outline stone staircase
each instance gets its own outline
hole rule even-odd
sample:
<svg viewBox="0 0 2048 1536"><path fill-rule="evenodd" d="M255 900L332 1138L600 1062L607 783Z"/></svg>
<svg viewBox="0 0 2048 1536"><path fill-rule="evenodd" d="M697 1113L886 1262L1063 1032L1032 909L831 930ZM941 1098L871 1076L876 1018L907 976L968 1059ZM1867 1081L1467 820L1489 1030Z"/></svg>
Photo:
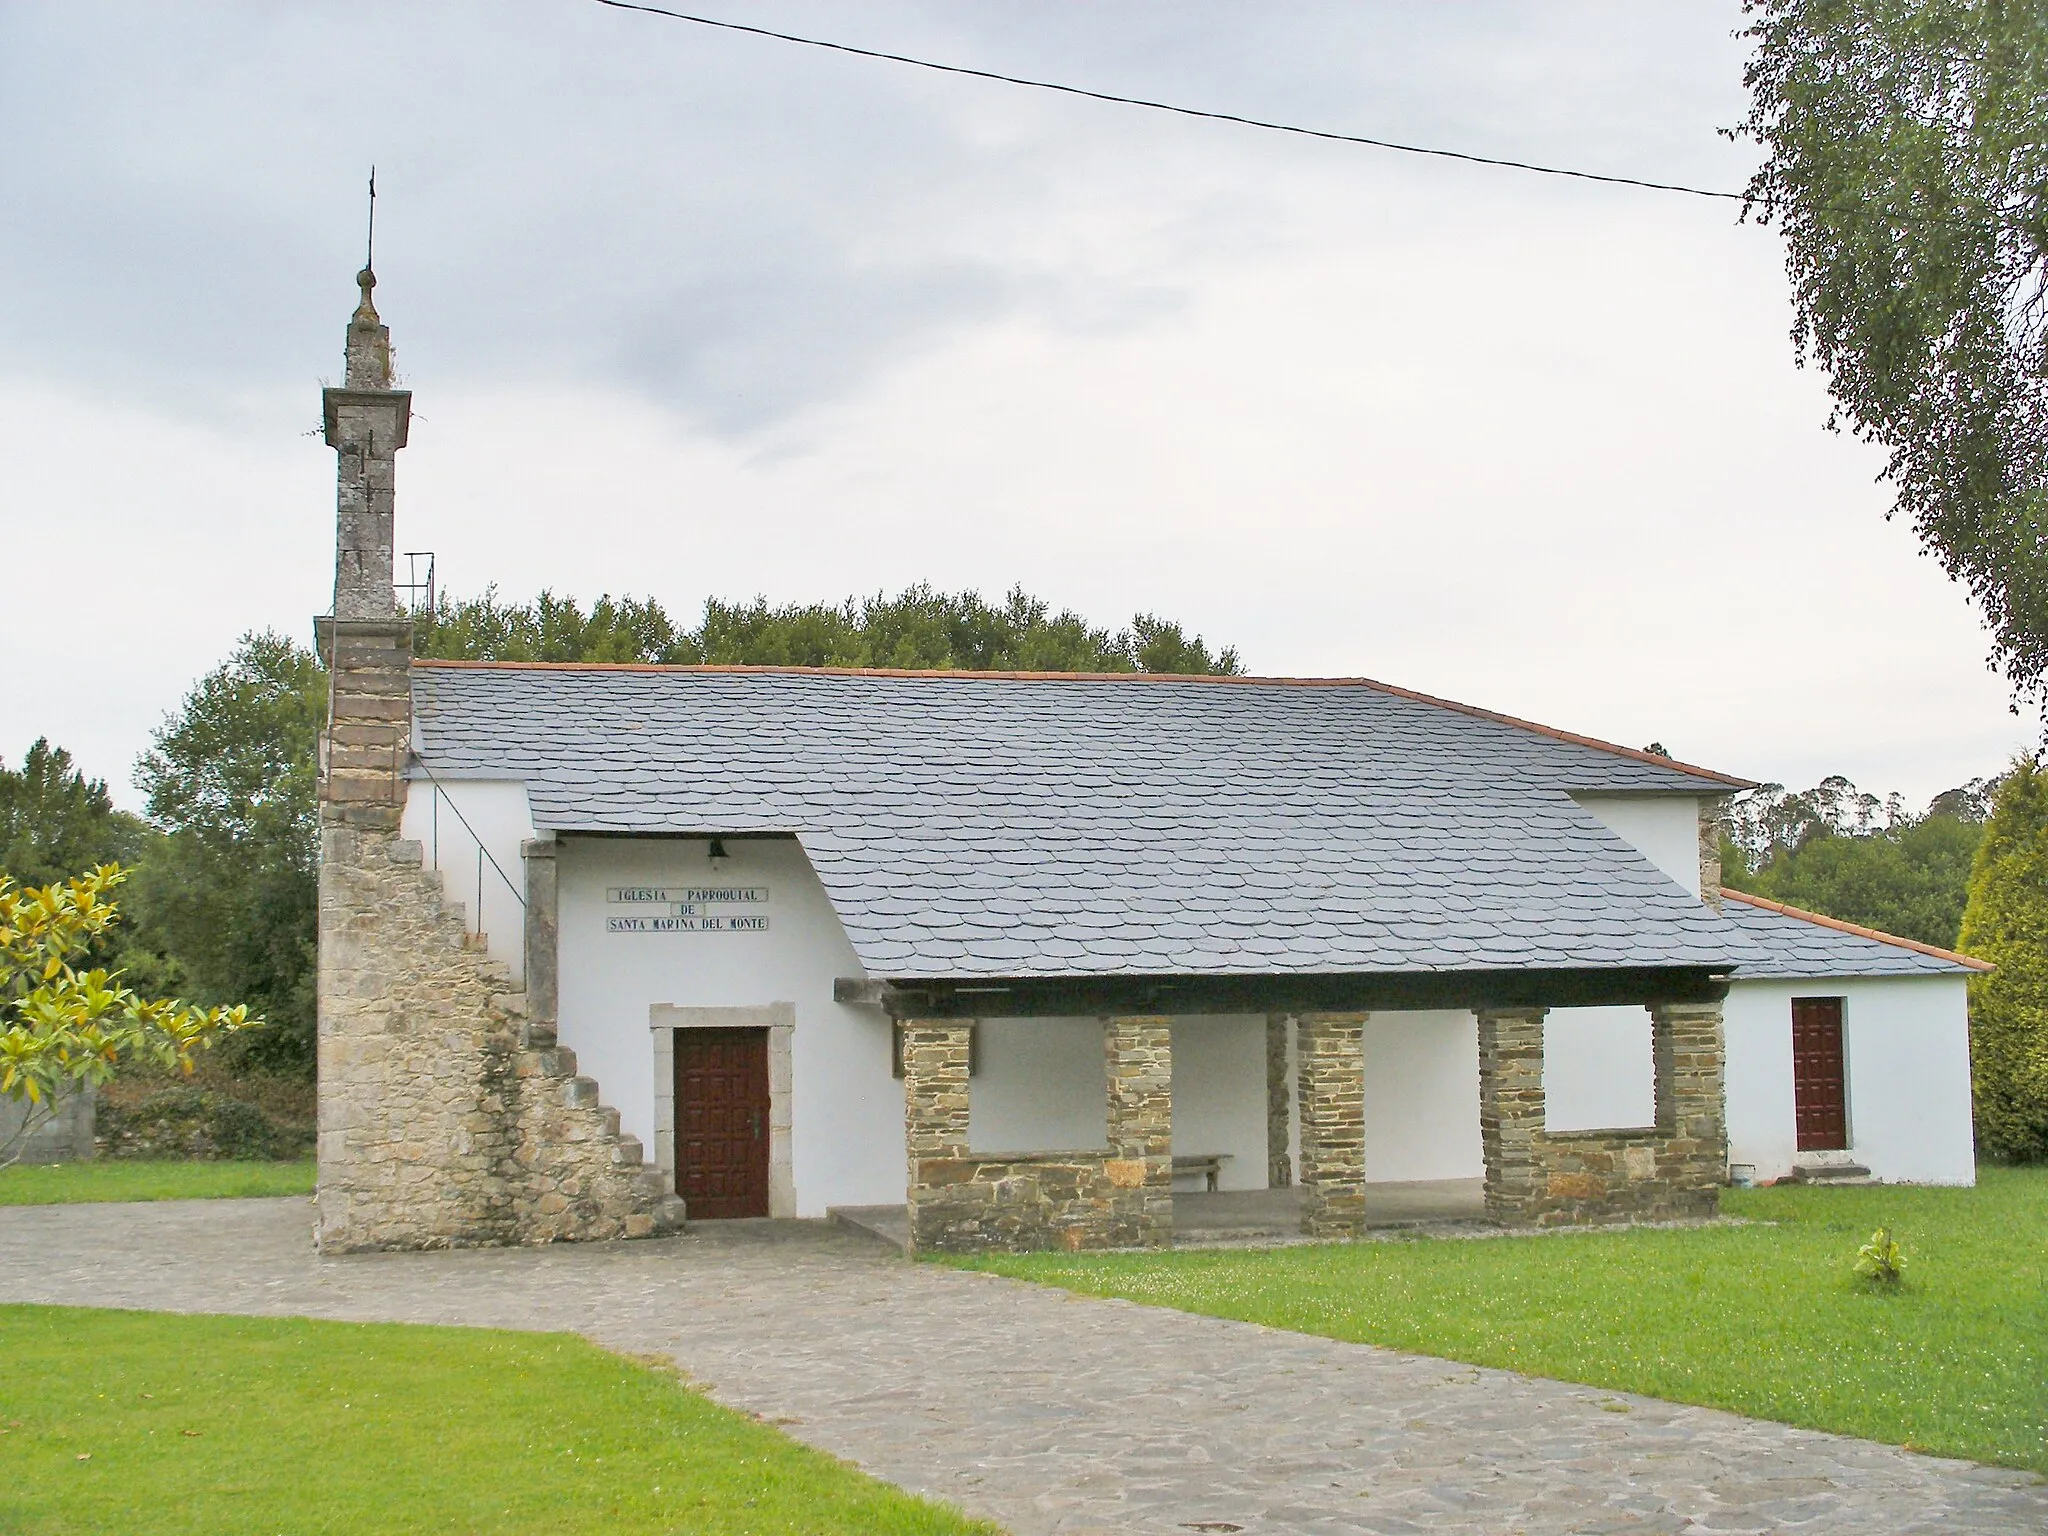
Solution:
<svg viewBox="0 0 2048 1536"><path fill-rule="evenodd" d="M490 957L488 935L469 929L465 904L446 898L443 871L427 868L421 843L399 839L391 845L391 862L419 871L422 886L438 908L436 926L469 954L477 980L490 990L489 1007L517 1036L511 1071L519 1086L516 1167L508 1173L527 1187L520 1205L519 1242L540 1242L662 1235L684 1229L686 1205L668 1186L659 1167L649 1162L641 1138L621 1130L619 1110L602 1102L598 1081L580 1072L574 1051L558 1043L552 1031L529 1024L525 992L513 992L509 967Z"/></svg>

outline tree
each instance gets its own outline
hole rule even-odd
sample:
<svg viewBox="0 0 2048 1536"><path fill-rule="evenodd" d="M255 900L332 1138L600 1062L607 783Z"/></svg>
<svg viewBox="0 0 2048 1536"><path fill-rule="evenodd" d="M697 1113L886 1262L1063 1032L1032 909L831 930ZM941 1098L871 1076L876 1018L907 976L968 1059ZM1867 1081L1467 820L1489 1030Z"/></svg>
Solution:
<svg viewBox="0 0 2048 1536"><path fill-rule="evenodd" d="M316 749L326 712L326 677L309 651L275 632L245 635L227 662L197 682L135 770L149 813L167 832L137 875L135 905L146 933L178 962L201 1001L246 1000L275 1026L244 1044L243 1059L274 1070L311 1073L314 1052L318 842Z"/></svg>
<svg viewBox="0 0 2048 1536"><path fill-rule="evenodd" d="M1956 945L1974 855L1981 837L1986 781L1978 780L1937 797L1924 815L1908 815L1898 794L1881 798L1860 791L1847 778L1832 776L1810 790L1795 792L1770 784L1735 800L1724 814L1723 883L1793 905L1945 948Z"/></svg>
<svg viewBox="0 0 2048 1536"><path fill-rule="evenodd" d="M1973 868L1961 941L1966 952L1993 962L1999 969L1971 979L1971 1057L1978 1149L1985 1154L2012 1161L2048 1161L2048 775L2036 761L2022 759L2004 781Z"/></svg>
<svg viewBox="0 0 2048 1536"><path fill-rule="evenodd" d="M0 1094L28 1106L17 1130L0 1142L0 1167L9 1166L66 1095L105 1083L125 1061L141 1057L189 1075L195 1054L222 1037L259 1026L244 1006L197 1008L175 1000L147 1000L123 984L118 971L78 968L77 961L101 942L120 914L105 894L128 877L119 866L107 863L65 883L25 889L0 875Z"/></svg>
<svg viewBox="0 0 2048 1536"><path fill-rule="evenodd" d="M140 819L115 810L104 780L88 780L74 765L69 753L39 737L29 748L18 771L0 764L0 874L13 878L20 886L43 885L64 879L71 872L109 862L132 862L146 841L150 830Z"/></svg>
<svg viewBox="0 0 2048 1536"><path fill-rule="evenodd" d="M1974 595L1994 634L1993 658L2019 697L2048 706L2048 243L2048 26L2032 0L1745 0L1755 50L1745 72L1752 108L1735 133L1760 142L1768 156L1749 186L1750 206L1782 231L1794 294L1794 346L1828 370L1838 422L1889 452L1884 475L1926 549Z"/></svg>
<svg viewBox="0 0 2048 1536"><path fill-rule="evenodd" d="M545 592L531 604L504 604L492 589L477 599L442 598L417 633L416 648L421 656L451 659L738 664L994 670L1215 673L1234 675L1242 670L1233 648L1211 654L1203 640L1170 621L1141 613L1121 632L1094 627L1070 609L1053 615L1047 603L1015 587L998 607L969 591L950 595L919 584L893 597L881 595L834 604L770 606L763 597L744 604L711 599L696 630L679 629L655 600L599 598L587 613L573 600Z"/></svg>

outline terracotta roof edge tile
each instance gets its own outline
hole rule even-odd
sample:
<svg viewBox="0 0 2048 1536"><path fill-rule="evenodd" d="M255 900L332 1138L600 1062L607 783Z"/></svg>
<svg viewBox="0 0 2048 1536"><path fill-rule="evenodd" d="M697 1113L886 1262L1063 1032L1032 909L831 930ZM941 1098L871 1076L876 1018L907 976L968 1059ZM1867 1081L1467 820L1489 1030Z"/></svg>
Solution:
<svg viewBox="0 0 2048 1536"><path fill-rule="evenodd" d="M1114 672L979 671L963 669L910 669L729 664L688 664L494 661L414 658L415 669L771 675L950 680L1045 681L1124 683L1197 683L1227 686L1276 686L1306 688L1361 687L1714 782L1732 792L1756 788L1757 782L1661 755L1363 677L1310 677Z"/></svg>
<svg viewBox="0 0 2048 1536"><path fill-rule="evenodd" d="M1796 907L1751 893L1724 888L1724 898L1856 936L1895 946L1960 965L1979 972L1990 972L1997 968L1992 962Z"/></svg>

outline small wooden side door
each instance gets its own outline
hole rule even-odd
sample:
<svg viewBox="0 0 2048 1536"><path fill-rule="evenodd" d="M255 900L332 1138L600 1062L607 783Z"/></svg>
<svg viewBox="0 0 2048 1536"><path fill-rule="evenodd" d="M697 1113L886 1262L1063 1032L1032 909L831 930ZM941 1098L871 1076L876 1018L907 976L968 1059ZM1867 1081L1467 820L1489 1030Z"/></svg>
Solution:
<svg viewBox="0 0 2048 1536"><path fill-rule="evenodd" d="M1842 998L1799 998L1792 1001L1793 1067L1797 1145L1799 1151L1843 1150L1848 1147Z"/></svg>
<svg viewBox="0 0 2048 1536"><path fill-rule="evenodd" d="M675 1031L676 1186L692 1220L768 1216L770 1094L766 1029L755 1028L681 1029Z"/></svg>

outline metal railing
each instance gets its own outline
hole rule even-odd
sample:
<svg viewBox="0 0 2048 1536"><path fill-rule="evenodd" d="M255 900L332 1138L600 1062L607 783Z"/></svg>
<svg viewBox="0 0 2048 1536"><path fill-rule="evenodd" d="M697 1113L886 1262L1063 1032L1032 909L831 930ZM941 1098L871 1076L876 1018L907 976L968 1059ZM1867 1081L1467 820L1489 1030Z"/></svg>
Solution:
<svg viewBox="0 0 2048 1536"><path fill-rule="evenodd" d="M473 904L473 930L480 938L483 933L484 868L486 861L523 911L527 904L523 891L512 880L468 821L452 794L447 792L439 779L422 759L415 757L415 761L430 781L433 791L430 812L429 862L434 869L445 873L439 857L439 810L444 800L474 844L476 851L475 900Z"/></svg>

